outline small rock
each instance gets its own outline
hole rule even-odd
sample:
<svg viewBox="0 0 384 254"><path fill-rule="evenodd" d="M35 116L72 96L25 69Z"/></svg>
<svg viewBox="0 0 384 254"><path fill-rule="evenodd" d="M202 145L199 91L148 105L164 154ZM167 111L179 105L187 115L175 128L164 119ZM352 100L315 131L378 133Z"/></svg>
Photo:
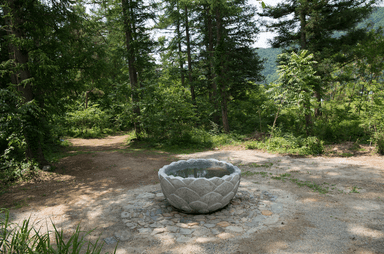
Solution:
<svg viewBox="0 0 384 254"><path fill-rule="evenodd" d="M153 235L163 233L166 231L166 228L156 228L152 231L151 235Z"/></svg>
<svg viewBox="0 0 384 254"><path fill-rule="evenodd" d="M211 232L213 235L217 235L224 232L225 231L221 228L219 227L217 228L213 228L212 227Z"/></svg>
<svg viewBox="0 0 384 254"><path fill-rule="evenodd" d="M150 234L152 231L152 229L148 228L140 228L139 230L138 228L139 234Z"/></svg>
<svg viewBox="0 0 384 254"><path fill-rule="evenodd" d="M177 238L176 241L177 242L181 243L185 243L190 241L192 240L188 237L185 236L181 236Z"/></svg>
<svg viewBox="0 0 384 254"><path fill-rule="evenodd" d="M209 229L202 227L203 228L196 229L193 233L194 236L198 237L203 236L210 235L211 231Z"/></svg>
<svg viewBox="0 0 384 254"><path fill-rule="evenodd" d="M208 228L212 228L215 227L215 224L204 224L204 227Z"/></svg>
<svg viewBox="0 0 384 254"><path fill-rule="evenodd" d="M177 223L176 226L183 228L189 228L189 226L187 224L183 223Z"/></svg>
<svg viewBox="0 0 384 254"><path fill-rule="evenodd" d="M130 218L131 214L128 212L122 212L121 215L122 218Z"/></svg>
<svg viewBox="0 0 384 254"><path fill-rule="evenodd" d="M216 236L219 237L221 239L229 239L235 237L231 234L229 233L221 233Z"/></svg>
<svg viewBox="0 0 384 254"><path fill-rule="evenodd" d="M180 234L184 235L188 235L192 234L193 230L192 229L180 228Z"/></svg>
<svg viewBox="0 0 384 254"><path fill-rule="evenodd" d="M146 223L143 221L138 221L137 223L141 226L143 226L147 224L148 223Z"/></svg>
<svg viewBox="0 0 384 254"><path fill-rule="evenodd" d="M154 224L150 224L149 227L153 228L157 228L160 226L156 223L152 223Z"/></svg>
<svg viewBox="0 0 384 254"><path fill-rule="evenodd" d="M117 243L116 239L113 237L108 237L110 238L105 238L104 240L106 244L112 244Z"/></svg>
<svg viewBox="0 0 384 254"><path fill-rule="evenodd" d="M261 213L263 214L261 215L267 216L271 216L273 213L271 211L267 210L263 210Z"/></svg>
<svg viewBox="0 0 384 254"><path fill-rule="evenodd" d="M222 227L227 227L231 225L229 222L223 221L216 224L219 226Z"/></svg>
<svg viewBox="0 0 384 254"><path fill-rule="evenodd" d="M239 233L243 232L243 228L241 227L233 226L229 226L225 228L227 229L226 230L234 232Z"/></svg>
<svg viewBox="0 0 384 254"><path fill-rule="evenodd" d="M173 233L177 233L179 229L179 228L175 226L166 226L166 230Z"/></svg>
<svg viewBox="0 0 384 254"><path fill-rule="evenodd" d="M121 241L126 241L132 239L133 237L132 233L129 231L125 230L123 231L119 231L114 233L115 237L116 237Z"/></svg>

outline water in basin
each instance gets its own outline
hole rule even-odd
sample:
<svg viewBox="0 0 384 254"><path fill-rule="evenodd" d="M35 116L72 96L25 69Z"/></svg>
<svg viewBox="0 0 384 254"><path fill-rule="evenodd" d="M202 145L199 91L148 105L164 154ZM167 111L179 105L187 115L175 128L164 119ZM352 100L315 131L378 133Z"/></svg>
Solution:
<svg viewBox="0 0 384 254"><path fill-rule="evenodd" d="M188 168L176 171L169 174L169 175L182 177L183 178L205 178L222 177L226 175L230 175L231 174L227 169L218 167L216 168L211 167L213 168Z"/></svg>

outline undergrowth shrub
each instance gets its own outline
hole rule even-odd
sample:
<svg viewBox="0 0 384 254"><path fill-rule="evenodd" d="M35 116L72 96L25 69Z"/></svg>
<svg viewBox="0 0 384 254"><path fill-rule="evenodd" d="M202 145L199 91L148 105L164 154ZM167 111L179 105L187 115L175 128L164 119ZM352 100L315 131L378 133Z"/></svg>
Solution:
<svg viewBox="0 0 384 254"><path fill-rule="evenodd" d="M246 145L247 149L264 149L268 151L278 152L283 153L289 153L303 155L316 155L324 153L324 142L318 138L313 136L306 137L300 136L295 136L291 133L282 133L280 128L276 128L274 134L271 138L267 138L262 141L253 141Z"/></svg>
<svg viewBox="0 0 384 254"><path fill-rule="evenodd" d="M0 89L0 172L0 186L8 182L16 180L21 177L24 173L37 169L37 165L33 160L28 161L26 158L26 151L27 145L25 135L27 133L30 139L34 141L30 143L45 142L45 132L41 130L45 128L46 123L42 121L44 113L35 101L24 103L23 102L16 92L6 89Z"/></svg>
<svg viewBox="0 0 384 254"><path fill-rule="evenodd" d="M106 134L112 134L115 130L115 126L108 111L100 109L98 104L94 104L85 109L78 110L69 112L66 113L65 118L66 133L64 134L74 137L91 138L95 138L100 137Z"/></svg>
<svg viewBox="0 0 384 254"><path fill-rule="evenodd" d="M79 224L74 233L70 236L68 240L64 239L63 230L59 231L56 226L52 223L54 230L54 235L55 243L51 242L50 232L42 234L31 225L29 219L23 221L21 225L10 223L9 218L9 211L1 208L0 213L0 253L8 254L15 253L22 254L26 253L31 254L77 254L81 253L92 254L100 254L104 243L99 243L99 238L95 243L87 242L84 238L93 231L86 232L80 231L80 226ZM117 245L116 246L114 253L116 253Z"/></svg>
<svg viewBox="0 0 384 254"><path fill-rule="evenodd" d="M335 121L329 121L329 122L318 120L315 126L314 131L316 136L320 137L320 138L329 142L336 143L344 141L348 141L365 140L369 139L364 129L361 125L361 121L357 120L347 119L349 120Z"/></svg>
<svg viewBox="0 0 384 254"><path fill-rule="evenodd" d="M378 154L384 155L384 133L375 133L373 138L375 142L376 146L376 150Z"/></svg>

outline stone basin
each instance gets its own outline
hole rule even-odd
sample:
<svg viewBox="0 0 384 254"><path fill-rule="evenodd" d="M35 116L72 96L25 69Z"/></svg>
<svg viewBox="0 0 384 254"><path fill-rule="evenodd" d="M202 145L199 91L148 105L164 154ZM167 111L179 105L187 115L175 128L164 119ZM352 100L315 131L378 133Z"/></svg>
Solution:
<svg viewBox="0 0 384 254"><path fill-rule="evenodd" d="M219 161L215 159L191 159L189 160L182 160L172 163L161 168L158 173L161 187L163 194L171 205L188 213L209 213L225 207L232 199L236 193L240 182L241 174L241 170L237 167L229 163L223 161ZM177 171L189 169L208 169L211 168L219 168L228 170L228 174L221 177L215 177L207 178L201 175L197 178L193 176L186 177L174 176Z"/></svg>

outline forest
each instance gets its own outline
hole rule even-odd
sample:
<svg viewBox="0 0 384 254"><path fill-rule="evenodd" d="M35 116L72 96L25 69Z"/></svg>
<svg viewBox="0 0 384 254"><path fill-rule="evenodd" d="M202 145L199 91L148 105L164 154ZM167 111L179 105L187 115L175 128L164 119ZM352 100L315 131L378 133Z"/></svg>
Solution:
<svg viewBox="0 0 384 254"><path fill-rule="evenodd" d="M276 81L279 77L277 70L277 66L278 64L276 60L278 55L282 53L280 48L259 48L255 50L261 58L266 60L263 64L264 68L261 73L265 77L264 84L268 84ZM370 24L373 25L373 29L377 29L384 26L384 7L378 7L372 12L368 18L358 24L357 27L362 27L366 26ZM335 32L334 35L336 37L340 36L343 33L339 32Z"/></svg>
<svg viewBox="0 0 384 254"><path fill-rule="evenodd" d="M378 153L384 154L384 74L384 33L378 22L383 20L383 8L376 8L377 0L321 1L302 1L290 0L273 7L262 2L252 5L245 0L203 0L199 1L177 0L152 1L134 0L59 0L4 0L0 6L0 182L14 181L25 173L51 164L59 147L65 145L64 137L96 138L115 133L132 132L132 143L144 145L150 149L183 147L201 149L212 149L218 145L246 141L247 149L260 149L302 155L322 155L324 145L348 141L375 144ZM266 61L263 51L252 46L263 28L279 33L271 42L273 54L278 54L277 63ZM263 75L263 70L270 70L277 66L277 72ZM262 21L259 17L269 17L270 22ZM372 24L366 22L371 17Z"/></svg>

